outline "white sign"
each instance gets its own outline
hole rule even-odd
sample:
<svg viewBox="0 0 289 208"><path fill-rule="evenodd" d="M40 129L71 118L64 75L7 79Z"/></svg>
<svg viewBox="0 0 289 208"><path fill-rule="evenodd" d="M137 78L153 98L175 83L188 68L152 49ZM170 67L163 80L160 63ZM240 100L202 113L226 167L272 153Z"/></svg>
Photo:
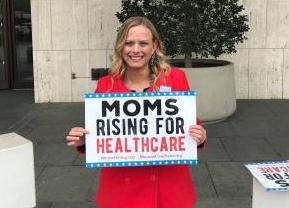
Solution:
<svg viewBox="0 0 289 208"><path fill-rule="evenodd" d="M256 179L262 184L267 191L289 191L289 160L285 161L281 161L262 163L247 164L245 165Z"/></svg>
<svg viewBox="0 0 289 208"><path fill-rule="evenodd" d="M131 93L119 93L85 94L85 127L90 132L86 137L86 167L109 167L132 166L163 165L197 164L197 144L188 134L189 126L196 124L196 93L191 90L186 92L153 92Z"/></svg>

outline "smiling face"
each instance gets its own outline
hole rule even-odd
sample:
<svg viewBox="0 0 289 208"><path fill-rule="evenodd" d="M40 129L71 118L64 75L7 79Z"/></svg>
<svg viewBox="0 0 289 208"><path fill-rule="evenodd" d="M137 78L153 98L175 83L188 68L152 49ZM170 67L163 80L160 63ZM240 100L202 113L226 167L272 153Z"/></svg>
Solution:
<svg viewBox="0 0 289 208"><path fill-rule="evenodd" d="M129 29L122 52L122 57L125 63L127 70L149 70L149 62L153 53L155 49L155 45L156 45L153 41L153 39L151 31L146 27L142 25L138 25L133 27Z"/></svg>

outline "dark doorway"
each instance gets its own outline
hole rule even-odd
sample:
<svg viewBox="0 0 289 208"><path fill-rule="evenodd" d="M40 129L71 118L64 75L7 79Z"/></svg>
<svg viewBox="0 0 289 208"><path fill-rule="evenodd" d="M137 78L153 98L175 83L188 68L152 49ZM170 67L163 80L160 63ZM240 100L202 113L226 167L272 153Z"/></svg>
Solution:
<svg viewBox="0 0 289 208"><path fill-rule="evenodd" d="M6 50L7 50L6 42L5 37L6 39L5 32L6 26L5 28L6 23L4 18L6 15L6 13L4 9L5 7L4 2L1 0L0 1L0 89L5 89L9 88L8 70L6 66L7 66L6 54L7 54Z"/></svg>
<svg viewBox="0 0 289 208"><path fill-rule="evenodd" d="M0 85L0 89L14 88L33 88L33 66L32 43L31 16L30 4L30 0L0 0L2 6L1 11L3 13L3 17L4 27L2 28L3 32L4 46L3 45L4 60L4 64L2 64L5 69L0 71L0 81L2 71L3 71L2 77L3 81L5 77L5 84Z"/></svg>
<svg viewBox="0 0 289 208"><path fill-rule="evenodd" d="M14 46L15 55L14 53L15 60L14 61L15 65L14 70L14 88L20 88L33 87L33 69L32 40L31 19L30 0L14 0L13 9L13 16Z"/></svg>

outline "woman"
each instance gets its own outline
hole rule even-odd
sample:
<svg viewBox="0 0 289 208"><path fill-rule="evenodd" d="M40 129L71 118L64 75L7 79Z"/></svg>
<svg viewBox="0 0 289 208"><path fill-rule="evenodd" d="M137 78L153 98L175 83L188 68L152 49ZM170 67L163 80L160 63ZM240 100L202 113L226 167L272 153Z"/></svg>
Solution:
<svg viewBox="0 0 289 208"><path fill-rule="evenodd" d="M101 93L108 92L128 92L135 91L139 92L148 91L186 91L190 89L184 72L176 68L171 67L166 61L163 51L163 47L158 34L152 23L146 17L131 17L119 29L116 41L111 69L108 75L100 79L95 92ZM137 167L105 168L101 169L100 174L99 185L96 197L96 203L102 208L175 208L191 208L195 205L196 197L189 168L187 165L179 165L175 166L155 166ZM89 132L81 127L76 127L71 129L67 138L67 145L75 147L81 152L85 151L85 145L84 136ZM197 143L199 147L204 145L206 138L206 132L202 126L198 124L190 126L189 133Z"/></svg>

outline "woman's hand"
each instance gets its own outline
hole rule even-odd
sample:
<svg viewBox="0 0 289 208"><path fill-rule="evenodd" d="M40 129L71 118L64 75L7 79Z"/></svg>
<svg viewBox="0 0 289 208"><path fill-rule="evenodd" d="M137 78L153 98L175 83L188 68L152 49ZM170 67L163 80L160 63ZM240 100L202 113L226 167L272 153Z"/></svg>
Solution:
<svg viewBox="0 0 289 208"><path fill-rule="evenodd" d="M88 130L87 130L82 127L73 127L70 131L66 137L66 141L68 146L77 147L81 146L85 144L85 134L87 134L89 133Z"/></svg>
<svg viewBox="0 0 289 208"><path fill-rule="evenodd" d="M200 125L191 125L189 128L189 133L192 138L196 141L198 146L202 144L206 141L207 136L206 135L206 130Z"/></svg>

